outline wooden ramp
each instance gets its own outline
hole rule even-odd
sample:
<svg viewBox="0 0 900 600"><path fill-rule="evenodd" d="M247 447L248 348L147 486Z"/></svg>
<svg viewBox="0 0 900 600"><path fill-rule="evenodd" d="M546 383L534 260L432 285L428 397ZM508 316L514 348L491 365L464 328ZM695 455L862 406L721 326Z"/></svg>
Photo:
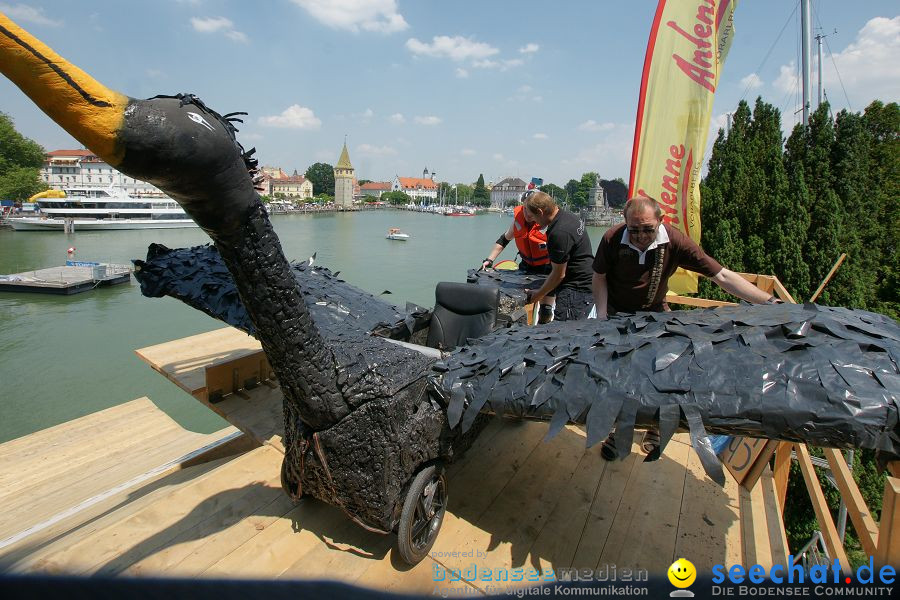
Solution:
<svg viewBox="0 0 900 600"><path fill-rule="evenodd" d="M229 427L212 434L199 434L185 430L145 397L98 412L0 445L0 501L4 510L0 512L0 552L22 540L35 544L88 519L114 504L116 498L150 482L175 469L184 458L200 450L211 450L241 434L235 428Z"/></svg>
<svg viewBox="0 0 900 600"><path fill-rule="evenodd" d="M643 463L636 444L626 461L604 462L597 447L586 451L584 430L570 425L549 443L543 442L546 424L494 419L466 455L448 469L449 509L442 529L429 557L412 569L402 563L394 549L395 537L369 533L352 523L339 509L308 498L293 506L279 487L281 458L279 425L256 423L254 429L265 432L267 444L230 460L208 465L188 478L186 470L163 477L150 493L107 514L89 526L73 530L38 548L0 554L0 563L9 572L26 572L244 578L336 579L358 585L401 592L431 593L436 588L478 593L496 590L497 582L485 581L485 570L496 575L517 568L542 570L549 569L645 569L651 573L663 573L677 557L688 557L702 573L716 564L784 564L787 552L771 471L765 470L753 492L742 491L731 478L723 489L706 478L686 435L678 433L659 462ZM240 401L280 407L281 397L266 385L246 392L249 400L233 395L214 405L220 414L238 415ZM189 373L184 364L205 369L208 364L185 355L155 367L162 372ZM210 333L223 345L207 349L195 339L190 343L202 356L228 356L225 331ZM234 339L247 343L242 333ZM174 348L186 348L183 339Z"/></svg>

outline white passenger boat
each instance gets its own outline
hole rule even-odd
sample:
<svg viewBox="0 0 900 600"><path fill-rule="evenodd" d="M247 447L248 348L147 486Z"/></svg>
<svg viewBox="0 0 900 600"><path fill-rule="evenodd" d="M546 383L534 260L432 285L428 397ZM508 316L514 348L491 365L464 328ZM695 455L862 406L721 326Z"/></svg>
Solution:
<svg viewBox="0 0 900 600"><path fill-rule="evenodd" d="M44 196L35 199L40 216L12 218L7 222L17 231L66 231L185 228L198 226L175 201L167 197L132 197L120 188L75 187L62 190L65 195L61 197Z"/></svg>

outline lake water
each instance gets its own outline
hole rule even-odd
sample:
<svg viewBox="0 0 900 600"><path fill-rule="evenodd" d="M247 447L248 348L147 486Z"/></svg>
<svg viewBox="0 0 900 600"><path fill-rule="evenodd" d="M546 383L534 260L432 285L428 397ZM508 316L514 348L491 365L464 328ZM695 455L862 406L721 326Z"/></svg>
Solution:
<svg viewBox="0 0 900 600"><path fill-rule="evenodd" d="M130 283L68 296L0 292L0 443L146 395L185 428L209 434L226 423L149 367L134 354L135 349L219 328L225 325L171 298L144 298L135 279ZM388 209L355 213L274 216L273 221L288 260L303 260L316 253L318 263L340 272L343 280L375 294L390 290L389 301L402 307L408 300L427 307L434 304L434 285L439 281L464 281L467 269L477 267L512 219L494 213L469 217L449 217ZM20 232L0 228L0 275L65 264L67 248L75 246L77 260L122 263L144 257L151 242L175 248L208 243L208 237L199 229L59 233L53 232ZM407 243L384 239L389 227L399 227L412 237ZM595 249L604 229L588 228ZM515 251L512 243L499 258L514 258Z"/></svg>

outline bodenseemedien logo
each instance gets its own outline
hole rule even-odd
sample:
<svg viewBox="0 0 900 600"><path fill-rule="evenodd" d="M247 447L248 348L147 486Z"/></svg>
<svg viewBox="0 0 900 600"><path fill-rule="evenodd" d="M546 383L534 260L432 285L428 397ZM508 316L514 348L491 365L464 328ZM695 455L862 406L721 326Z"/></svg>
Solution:
<svg viewBox="0 0 900 600"><path fill-rule="evenodd" d="M693 564L685 558L678 558L669 568L667 572L670 583L678 589L671 592L669 597L694 597L694 593L687 589L696 579L697 571Z"/></svg>

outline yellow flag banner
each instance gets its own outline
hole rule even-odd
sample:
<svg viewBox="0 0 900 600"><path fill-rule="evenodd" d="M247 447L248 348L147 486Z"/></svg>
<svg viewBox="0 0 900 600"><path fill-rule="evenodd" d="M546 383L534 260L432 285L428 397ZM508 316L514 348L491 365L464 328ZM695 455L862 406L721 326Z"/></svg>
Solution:
<svg viewBox="0 0 900 600"><path fill-rule="evenodd" d="M655 198L663 209L663 222L677 228L699 244L701 236L699 182L713 102L722 66L732 41L734 30L733 16L737 0L659 0L649 38L642 76L634 139L629 190L631 195L643 194ZM680 269L669 281L669 289L677 293L697 292L697 275Z"/></svg>

